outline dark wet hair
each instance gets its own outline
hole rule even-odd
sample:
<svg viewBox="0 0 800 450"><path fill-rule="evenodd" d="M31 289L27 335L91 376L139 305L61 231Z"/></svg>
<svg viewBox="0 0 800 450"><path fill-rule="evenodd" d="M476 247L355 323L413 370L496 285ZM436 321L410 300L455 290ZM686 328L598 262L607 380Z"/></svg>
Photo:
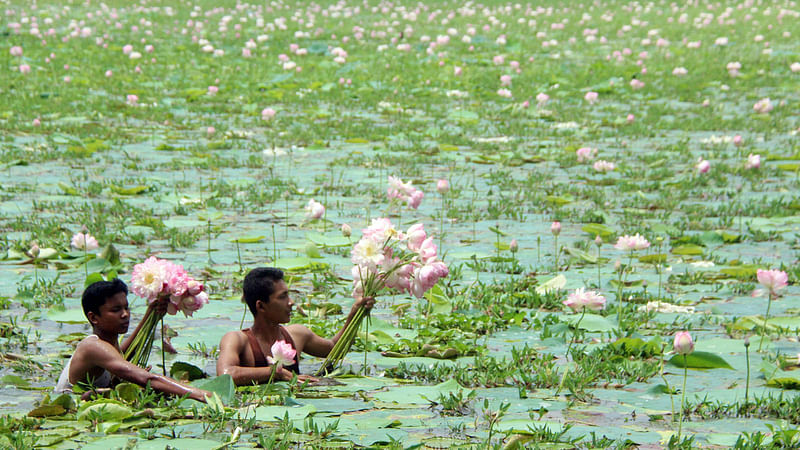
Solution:
<svg viewBox="0 0 800 450"><path fill-rule="evenodd" d="M243 283L243 298L255 318L256 312L256 302L260 300L266 303L274 291L274 287L275 283L284 279L284 272L278 268L266 267L252 269L245 277Z"/></svg>
<svg viewBox="0 0 800 450"><path fill-rule="evenodd" d="M82 305L84 313L88 318L88 313L92 312L96 314L100 314L99 308L110 298L120 292L128 293L128 287L121 279L116 278L111 281L97 281L88 286L83 293L82 298Z"/></svg>

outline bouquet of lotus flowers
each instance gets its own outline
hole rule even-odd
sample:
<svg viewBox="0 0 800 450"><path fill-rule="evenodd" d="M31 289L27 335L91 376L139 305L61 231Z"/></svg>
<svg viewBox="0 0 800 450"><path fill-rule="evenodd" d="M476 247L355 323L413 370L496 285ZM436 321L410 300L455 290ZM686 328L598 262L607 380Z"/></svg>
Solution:
<svg viewBox="0 0 800 450"><path fill-rule="evenodd" d="M375 219L368 228L362 230L362 238L356 243L351 252L353 283L353 296L357 299L368 297L374 298L384 292L403 292L420 298L442 278L449 274L449 269L443 262L437 259L437 247L432 236L427 235L422 224L416 224L410 227L406 233L396 230L390 220L386 218ZM357 311L323 364L318 374L329 372L339 365L354 341L362 321L370 313L362 306Z"/></svg>
<svg viewBox="0 0 800 450"><path fill-rule="evenodd" d="M189 276L182 266L174 263L151 256L144 262L134 266L131 284L132 292L138 296L147 300L148 304L152 304L162 298L168 298L166 314L175 315L179 310L188 317L208 303L208 295L205 291L202 282L196 280ZM157 324L161 321L163 341L163 313L157 312L155 308L148 308L147 312L143 318L141 328L127 349L124 356L129 361L142 367L146 367L152 347ZM164 359L162 341L162 365Z"/></svg>

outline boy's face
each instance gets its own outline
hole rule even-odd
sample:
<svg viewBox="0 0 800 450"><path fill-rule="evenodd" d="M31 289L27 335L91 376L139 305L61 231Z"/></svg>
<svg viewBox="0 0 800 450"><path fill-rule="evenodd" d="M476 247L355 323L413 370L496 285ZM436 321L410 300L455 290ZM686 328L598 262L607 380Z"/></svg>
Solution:
<svg viewBox="0 0 800 450"><path fill-rule="evenodd" d="M120 292L111 297L107 298L105 303L99 307L99 314L91 313L90 321L94 327L98 328L103 331L110 333L122 334L126 333L129 327L130 317L130 313L126 293Z"/></svg>
<svg viewBox="0 0 800 450"><path fill-rule="evenodd" d="M267 321L278 323L289 323L294 303L289 294L288 288L284 280L280 280L274 283L274 290L267 303L260 302L259 314L264 316Z"/></svg>

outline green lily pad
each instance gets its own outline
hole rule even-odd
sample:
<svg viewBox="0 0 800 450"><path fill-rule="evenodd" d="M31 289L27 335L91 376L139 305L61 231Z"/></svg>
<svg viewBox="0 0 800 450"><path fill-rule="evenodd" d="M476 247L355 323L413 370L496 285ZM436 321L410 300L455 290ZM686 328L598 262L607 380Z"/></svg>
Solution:
<svg viewBox="0 0 800 450"><path fill-rule="evenodd" d="M442 395L454 394L457 395L460 391L465 398L472 391L461 387L455 380L451 379L447 381L434 386L402 386L391 388L387 391L374 393L373 397L377 400L389 403L408 404L427 404L438 399Z"/></svg>
<svg viewBox="0 0 800 450"><path fill-rule="evenodd" d="M579 328L592 332L606 332L617 328L616 324L612 322L607 318L596 314L588 313L585 314L581 321L581 313L570 315L560 317L561 321L570 325L571 326L575 326L580 319Z"/></svg>
<svg viewBox="0 0 800 450"><path fill-rule="evenodd" d="M677 367L683 368L685 363L686 367L694 369L707 369L722 368L734 370L732 366L720 356L713 353L699 351L695 351L687 356L686 354L685 360L683 355L676 355L671 358L668 363Z"/></svg>

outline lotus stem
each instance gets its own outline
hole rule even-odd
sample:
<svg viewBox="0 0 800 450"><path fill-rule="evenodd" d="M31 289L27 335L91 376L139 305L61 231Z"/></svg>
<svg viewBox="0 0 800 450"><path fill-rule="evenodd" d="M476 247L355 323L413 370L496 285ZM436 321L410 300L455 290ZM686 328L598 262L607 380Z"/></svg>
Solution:
<svg viewBox="0 0 800 450"><path fill-rule="evenodd" d="M770 310L773 297L773 293L774 292L770 291L768 299L768 304L766 313L764 321L764 334L768 333L767 323L768 324ZM759 344L758 352L760 353L761 351L764 340L764 335L762 334Z"/></svg>
<svg viewBox="0 0 800 450"><path fill-rule="evenodd" d="M688 375L688 366L687 355L685 354L683 355L684 367L684 376L681 401L680 414L678 436L678 442L680 442L681 435L682 431L682 424L684 412L685 405L685 401L686 383Z"/></svg>

